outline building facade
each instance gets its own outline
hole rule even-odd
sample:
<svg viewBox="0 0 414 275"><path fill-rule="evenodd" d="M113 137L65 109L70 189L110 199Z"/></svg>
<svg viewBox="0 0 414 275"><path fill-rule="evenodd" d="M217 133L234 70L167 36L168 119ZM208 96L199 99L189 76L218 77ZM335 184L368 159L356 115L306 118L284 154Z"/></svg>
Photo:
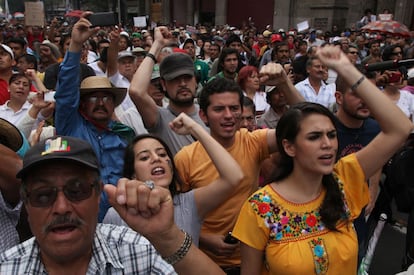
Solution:
<svg viewBox="0 0 414 275"><path fill-rule="evenodd" d="M150 21L161 24L169 24L174 23L180 26L201 24L211 26L228 24L232 26L240 27L250 22L249 18L254 22L258 29L263 29L266 25L270 25L276 30L280 28L287 29L296 28L298 23L307 21L312 28L330 30L334 24L340 29L350 27L362 18L365 9L369 8L376 14L380 14L386 8L394 14L394 19L407 25L410 29L414 29L413 15L414 11L414 0L368 0L364 1L356 0L262 0L258 1L244 0L139 0L133 1L129 0L127 3L128 17L148 15Z"/></svg>

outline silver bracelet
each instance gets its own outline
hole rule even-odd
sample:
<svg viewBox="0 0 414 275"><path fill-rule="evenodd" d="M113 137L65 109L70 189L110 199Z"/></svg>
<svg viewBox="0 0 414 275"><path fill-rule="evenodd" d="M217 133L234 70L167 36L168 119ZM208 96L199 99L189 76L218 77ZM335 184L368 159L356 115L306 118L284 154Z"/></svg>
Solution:
<svg viewBox="0 0 414 275"><path fill-rule="evenodd" d="M183 242L180 248L173 254L167 257L163 257L164 260L171 265L174 265L184 258L188 252L192 244L192 239L190 235L187 232L183 231L185 235L184 241Z"/></svg>

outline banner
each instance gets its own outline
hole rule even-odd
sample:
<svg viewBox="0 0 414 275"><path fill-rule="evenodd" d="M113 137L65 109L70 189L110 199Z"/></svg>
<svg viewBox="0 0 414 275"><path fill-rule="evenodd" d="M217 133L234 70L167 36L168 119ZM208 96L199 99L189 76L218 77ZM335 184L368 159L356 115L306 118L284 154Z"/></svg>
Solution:
<svg viewBox="0 0 414 275"><path fill-rule="evenodd" d="M25 2L25 25L28 26L44 26L45 20L45 18L44 7L43 2L38 1L40 2Z"/></svg>

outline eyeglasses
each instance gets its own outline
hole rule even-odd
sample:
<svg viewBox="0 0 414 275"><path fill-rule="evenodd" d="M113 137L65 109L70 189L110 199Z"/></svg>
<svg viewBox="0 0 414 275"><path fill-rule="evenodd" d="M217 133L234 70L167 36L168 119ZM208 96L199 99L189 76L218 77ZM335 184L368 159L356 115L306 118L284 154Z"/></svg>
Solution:
<svg viewBox="0 0 414 275"><path fill-rule="evenodd" d="M112 103L114 100L115 99L111 96L101 96L103 97L95 96L90 96L88 99L89 102L93 104L96 104L98 102L98 98L100 101L101 99L104 104L107 103Z"/></svg>
<svg viewBox="0 0 414 275"><path fill-rule="evenodd" d="M92 184L75 180L68 183L62 187L50 186L42 187L34 189L29 192L27 192L26 197L31 206L36 207L49 207L54 204L56 200L58 191L62 191L67 199L72 202L77 202L82 201L88 199L92 195L92 191L98 182L97 180Z"/></svg>
<svg viewBox="0 0 414 275"><path fill-rule="evenodd" d="M358 53L358 51L349 51L349 54L352 54L357 55Z"/></svg>

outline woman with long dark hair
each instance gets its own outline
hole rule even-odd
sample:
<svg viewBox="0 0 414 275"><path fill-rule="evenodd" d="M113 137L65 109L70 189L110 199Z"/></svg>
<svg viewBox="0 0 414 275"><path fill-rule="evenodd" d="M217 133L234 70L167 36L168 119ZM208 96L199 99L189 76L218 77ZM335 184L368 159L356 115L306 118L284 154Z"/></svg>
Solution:
<svg viewBox="0 0 414 275"><path fill-rule="evenodd" d="M243 174L238 164L222 146L204 130L204 128L182 112L170 125L177 134L186 135L190 134L200 141L209 155L216 167L219 173L219 177L206 186L201 188L194 189L186 193L181 193L180 190L182 183L174 164L172 153L165 142L157 136L147 134L137 136L126 149L124 164L123 176L129 179L134 179L140 182L148 182L152 183L156 186L168 188L173 196L174 204L174 218L176 225L191 235L195 244L198 245L198 241L202 222L205 215L218 206L229 196L236 186L243 179ZM127 225L112 207L108 212L103 222L121 225Z"/></svg>
<svg viewBox="0 0 414 275"><path fill-rule="evenodd" d="M241 241L241 274L300 274L356 274L358 246L356 234L352 223L369 200L368 188L365 181L379 169L403 143L412 129L412 124L397 107L354 67L346 56L338 47L330 46L318 49L317 55L324 64L338 72L345 80L351 90L364 101L381 126L382 132L370 143L366 147L335 162L338 145L333 115L328 109L318 104L305 102L291 107L282 117L276 128L277 143L281 156L280 164L272 182L256 192L244 203L232 234Z"/></svg>

